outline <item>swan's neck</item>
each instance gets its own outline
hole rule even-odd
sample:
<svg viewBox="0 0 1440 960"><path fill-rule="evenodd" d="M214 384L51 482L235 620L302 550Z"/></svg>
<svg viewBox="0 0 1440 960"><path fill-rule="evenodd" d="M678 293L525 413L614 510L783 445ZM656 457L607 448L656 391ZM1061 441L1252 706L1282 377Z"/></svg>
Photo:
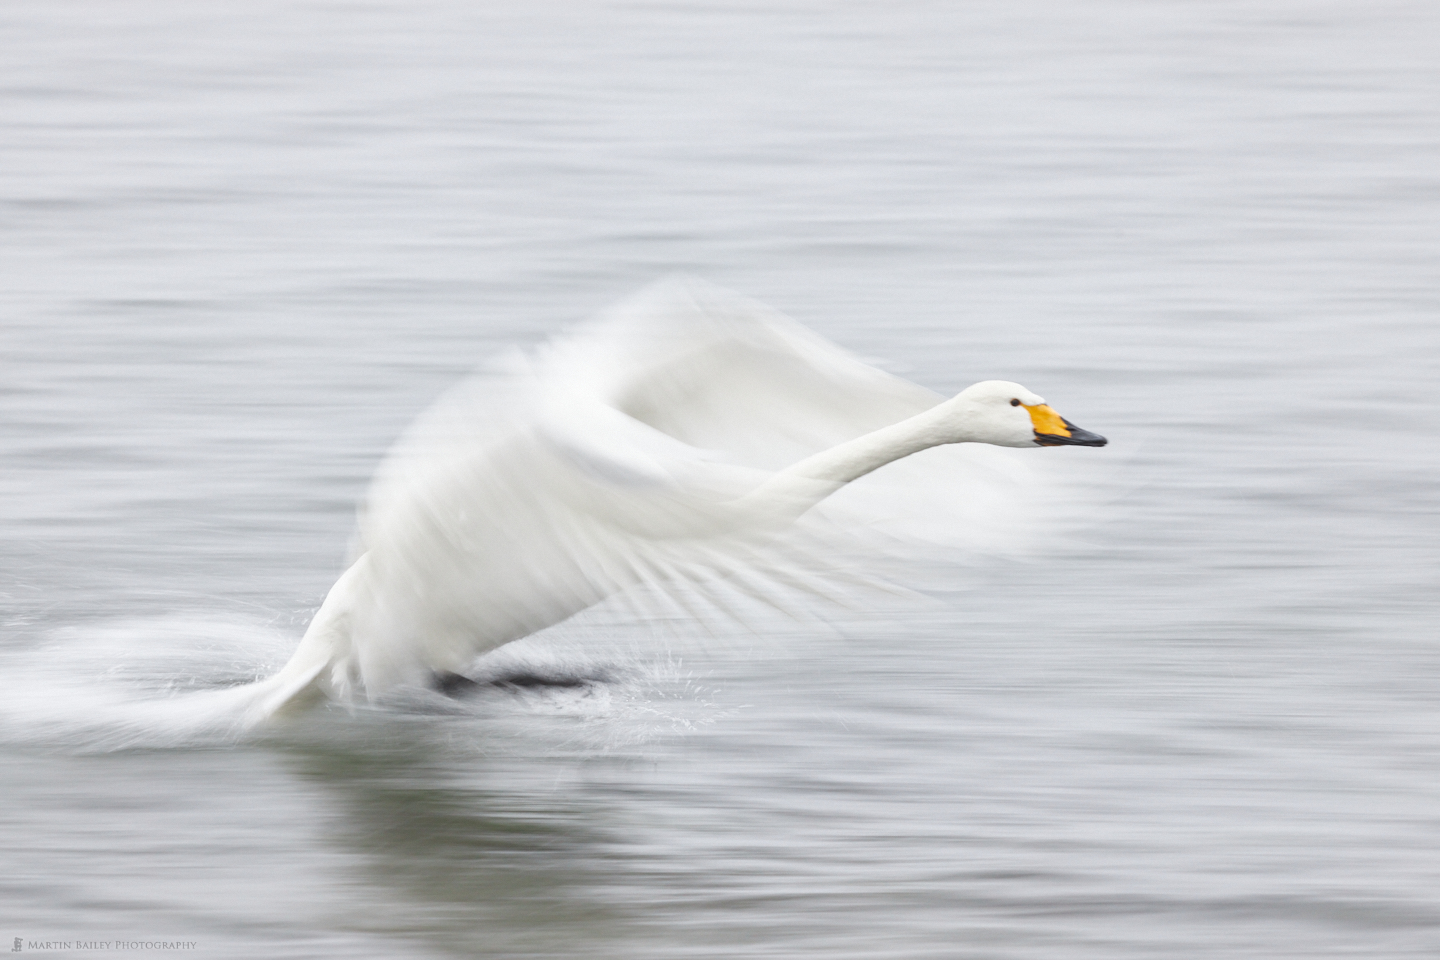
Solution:
<svg viewBox="0 0 1440 960"><path fill-rule="evenodd" d="M779 472L746 499L786 501L790 506L783 511L798 516L844 485L885 465L931 447L959 440L946 427L946 415L937 407L895 424L880 429L808 457Z"/></svg>
<svg viewBox="0 0 1440 960"><path fill-rule="evenodd" d="M780 476L790 475L842 485L859 478L887 464L950 440L943 428L943 418L936 407L922 413L813 455L781 471Z"/></svg>

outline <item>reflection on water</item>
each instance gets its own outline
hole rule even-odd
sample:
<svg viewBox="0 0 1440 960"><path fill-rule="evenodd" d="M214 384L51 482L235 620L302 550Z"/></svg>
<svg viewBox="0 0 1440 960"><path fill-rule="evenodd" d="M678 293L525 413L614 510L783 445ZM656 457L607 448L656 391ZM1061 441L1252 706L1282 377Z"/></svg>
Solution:
<svg viewBox="0 0 1440 960"><path fill-rule="evenodd" d="M546 765L558 766L555 776L568 774L568 762L539 762L526 778L535 793L504 792L483 786L488 781L508 782L504 763L471 756L463 766L444 760L443 745L429 742L445 733L434 729L390 731L344 746L287 748L284 765L299 779L319 786L332 801L323 840L359 854L365 866L350 882L365 884L354 896L373 907L355 918L360 927L388 937L399 936L462 955L541 955L586 942L598 949L621 937L626 912L595 894L608 878L607 852L618 840L603 803L569 801L543 780Z"/></svg>

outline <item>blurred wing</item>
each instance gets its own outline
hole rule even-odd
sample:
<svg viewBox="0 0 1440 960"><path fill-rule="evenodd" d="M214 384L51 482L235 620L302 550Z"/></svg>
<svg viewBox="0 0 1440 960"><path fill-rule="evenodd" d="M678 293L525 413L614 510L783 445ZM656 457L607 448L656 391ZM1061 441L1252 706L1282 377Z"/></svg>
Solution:
<svg viewBox="0 0 1440 960"><path fill-rule="evenodd" d="M868 365L767 306L698 280L678 279L657 284L604 315L597 324L552 347L545 361L552 376L581 385L596 398L633 419L692 446L721 452L729 460L774 470L839 443L919 413L945 399L938 394Z"/></svg>

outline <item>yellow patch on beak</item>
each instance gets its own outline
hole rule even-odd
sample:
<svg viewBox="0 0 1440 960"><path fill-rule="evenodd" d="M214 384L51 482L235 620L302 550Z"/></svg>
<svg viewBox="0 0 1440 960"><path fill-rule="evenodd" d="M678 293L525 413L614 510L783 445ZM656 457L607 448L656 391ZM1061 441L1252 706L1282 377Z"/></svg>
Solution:
<svg viewBox="0 0 1440 960"><path fill-rule="evenodd" d="M1033 405L1025 405L1030 415L1036 433L1044 435L1070 437L1071 431L1059 414L1046 404Z"/></svg>

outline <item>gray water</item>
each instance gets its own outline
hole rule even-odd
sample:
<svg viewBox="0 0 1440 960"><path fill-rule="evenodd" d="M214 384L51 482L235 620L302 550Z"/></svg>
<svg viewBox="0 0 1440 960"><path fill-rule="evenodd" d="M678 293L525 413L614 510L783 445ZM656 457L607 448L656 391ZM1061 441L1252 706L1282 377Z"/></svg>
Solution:
<svg viewBox="0 0 1440 960"><path fill-rule="evenodd" d="M188 942L191 956L1230 958L1440 956L1440 651L1436 651L1440 299L1440 8L1420 2L600 3L53 1L0 7L0 398L0 615L9 672L1 738L3 939ZM670 272L695 273L773 304L826 336L938 390L996 376L1025 382L1111 447L1026 454L1105 462L1086 528L1024 557L980 557L924 572L931 596L868 616L703 645L621 622L530 640L527 656L591 680L580 688L495 691L462 716L324 712L284 733L249 741L110 749L83 682L100 675L171 690L229 682L280 663L343 563L357 500L383 451L413 416L487 355L543 337Z"/></svg>

